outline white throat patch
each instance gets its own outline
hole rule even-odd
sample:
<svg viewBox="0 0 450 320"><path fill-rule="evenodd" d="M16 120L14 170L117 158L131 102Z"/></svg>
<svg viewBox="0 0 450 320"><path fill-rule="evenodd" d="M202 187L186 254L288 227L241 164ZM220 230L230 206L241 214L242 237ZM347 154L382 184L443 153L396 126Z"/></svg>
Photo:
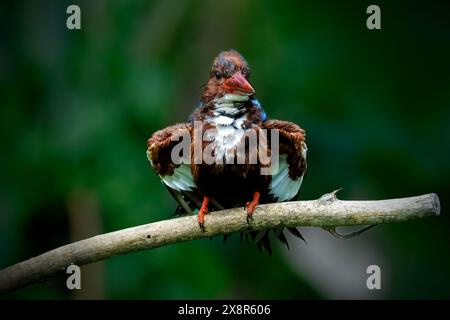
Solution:
<svg viewBox="0 0 450 320"><path fill-rule="evenodd" d="M245 133L243 126L247 116L244 112L240 117L235 118L236 114L242 113L241 104L250 99L247 95L227 94L222 97L218 98L213 101L215 108L213 112L214 116L206 121L215 125L218 130L207 134L206 139L210 141L214 141L214 146L215 158L218 163L222 163L224 159L230 159L234 156L236 147L242 139Z"/></svg>

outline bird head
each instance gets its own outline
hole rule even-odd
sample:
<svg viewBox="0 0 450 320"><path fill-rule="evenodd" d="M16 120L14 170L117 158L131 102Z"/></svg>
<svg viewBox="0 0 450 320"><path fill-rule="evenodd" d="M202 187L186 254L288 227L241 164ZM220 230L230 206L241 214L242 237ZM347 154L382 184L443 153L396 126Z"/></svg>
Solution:
<svg viewBox="0 0 450 320"><path fill-rule="evenodd" d="M255 91L249 82L248 79L250 75L250 69L246 60L235 50L231 49L231 50L221 52L214 60L211 69L209 82L206 85L202 100L205 102L209 101L214 98L223 96L226 94L233 94L247 96L254 95Z"/></svg>

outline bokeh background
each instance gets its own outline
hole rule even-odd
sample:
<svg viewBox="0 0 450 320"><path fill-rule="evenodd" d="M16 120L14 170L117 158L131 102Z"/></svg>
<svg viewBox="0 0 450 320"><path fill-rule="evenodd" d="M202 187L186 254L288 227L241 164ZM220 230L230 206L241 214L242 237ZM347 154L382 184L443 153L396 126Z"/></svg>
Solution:
<svg viewBox="0 0 450 320"><path fill-rule="evenodd" d="M234 47L246 57L253 69L251 82L269 117L295 121L308 131L309 172L303 184L300 199L313 199L342 186L341 199L384 199L438 192L443 211L440 217L377 227L352 240L337 240L322 230L302 228L309 245L291 239L291 251L277 244L272 257L259 253L253 244L241 244L236 234L224 245L220 239L195 241L117 257L82 268L82 291L67 291L64 274L49 281L9 294L8 298L50 299L95 298L117 299L302 298L403 298L450 298L450 222L448 216L450 184L450 35L449 2L409 1L375 1L381 8L382 30L371 31L366 28L366 9L373 1L273 1L245 0L223 1L191 0L169 1L55 1L2 1L0 8L0 268L82 238L168 218L177 205L149 167L145 154L147 138L155 131L176 122L185 121L196 104L208 75L211 61L219 51ZM372 263L381 266L382 290L369 292L366 287L366 267ZM66 28L66 7L78 3L82 13L82 30L72 32Z"/></svg>

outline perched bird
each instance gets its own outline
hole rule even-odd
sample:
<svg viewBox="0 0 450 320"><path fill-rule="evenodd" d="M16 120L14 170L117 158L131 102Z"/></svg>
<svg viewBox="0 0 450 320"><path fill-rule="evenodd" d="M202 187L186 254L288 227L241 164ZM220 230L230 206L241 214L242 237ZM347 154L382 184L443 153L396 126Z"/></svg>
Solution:
<svg viewBox="0 0 450 320"><path fill-rule="evenodd" d="M198 209L198 224L204 231L205 225L205 215L212 209L220 209L245 206L248 222L250 224L258 204L288 201L296 198L307 169L307 148L305 142L305 131L292 122L269 119L255 96L255 91L249 81L250 68L246 60L235 50L222 51L214 60L210 72L210 77L205 87L198 106L190 116L188 122L170 126L154 133L147 142L147 156L154 171L158 174L169 191L179 203L178 213L186 212L192 214ZM188 139L190 145L181 156L185 161L176 161L173 157L181 138ZM270 247L266 240L267 231L255 236L264 247ZM287 245L287 241L280 228L276 232L281 241ZM293 234L303 239L297 229L288 228ZM252 137L258 142L251 144Z"/></svg>

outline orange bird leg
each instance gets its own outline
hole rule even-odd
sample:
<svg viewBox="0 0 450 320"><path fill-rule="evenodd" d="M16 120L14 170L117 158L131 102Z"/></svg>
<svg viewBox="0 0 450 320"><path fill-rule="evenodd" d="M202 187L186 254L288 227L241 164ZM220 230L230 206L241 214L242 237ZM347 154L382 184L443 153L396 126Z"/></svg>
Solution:
<svg viewBox="0 0 450 320"><path fill-rule="evenodd" d="M252 220L253 220L252 215L256 207L259 203L260 194L259 192L255 192L253 196L253 200L251 202L247 202L245 208L246 208L247 216L247 223L249 223L251 219Z"/></svg>
<svg viewBox="0 0 450 320"><path fill-rule="evenodd" d="M209 198L205 196L204 196L202 204L200 209L198 213L198 223L203 232L204 230L205 232L204 225L204 215L208 213L209 212L208 208Z"/></svg>

